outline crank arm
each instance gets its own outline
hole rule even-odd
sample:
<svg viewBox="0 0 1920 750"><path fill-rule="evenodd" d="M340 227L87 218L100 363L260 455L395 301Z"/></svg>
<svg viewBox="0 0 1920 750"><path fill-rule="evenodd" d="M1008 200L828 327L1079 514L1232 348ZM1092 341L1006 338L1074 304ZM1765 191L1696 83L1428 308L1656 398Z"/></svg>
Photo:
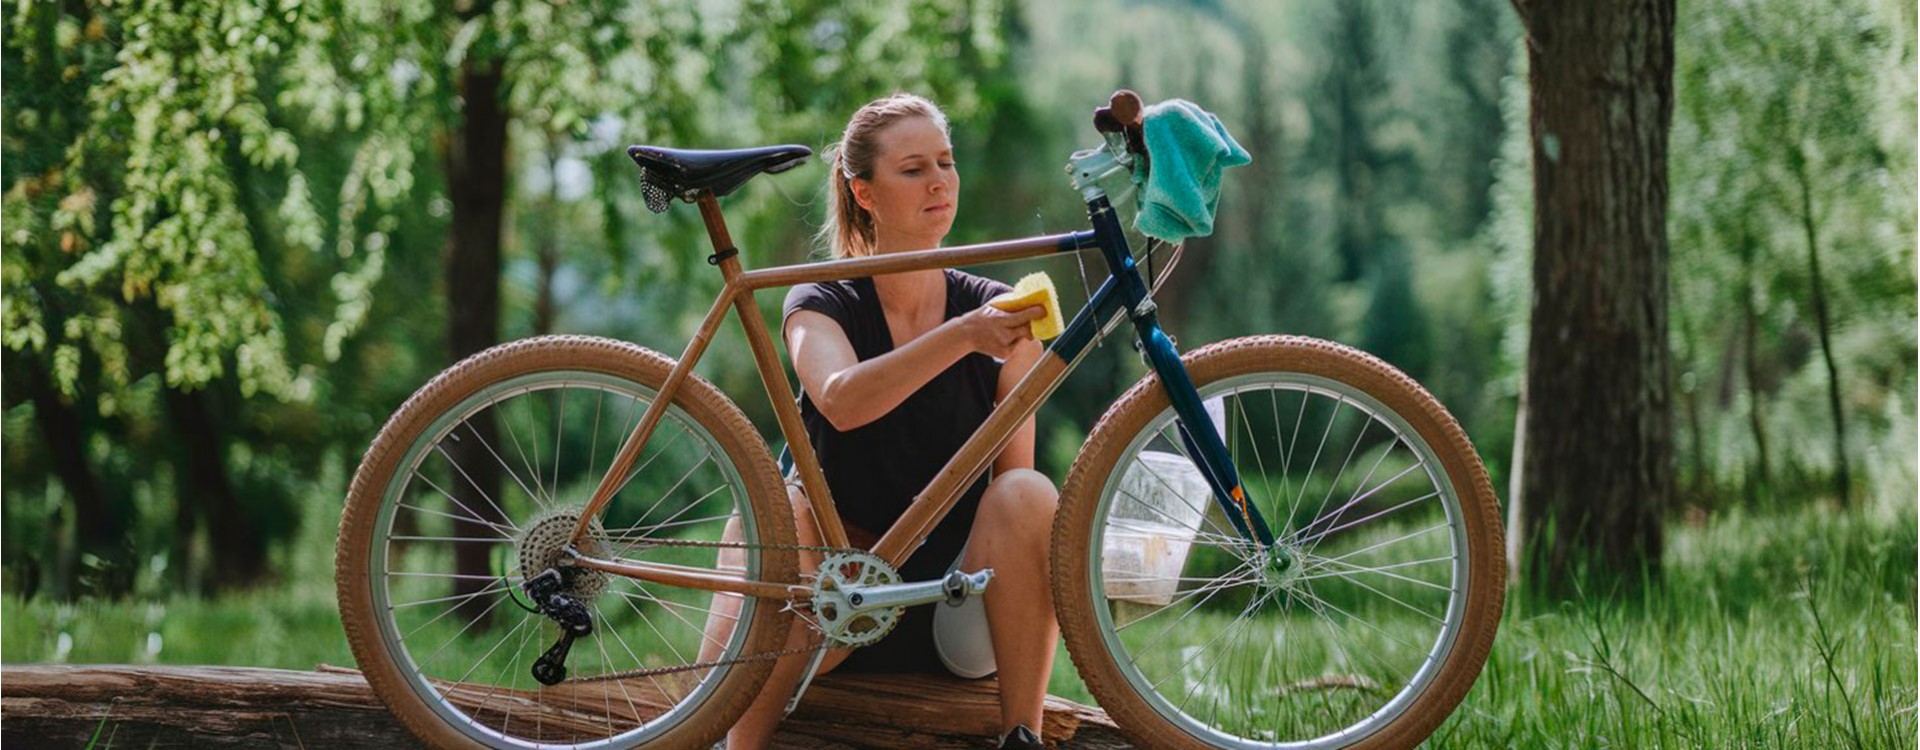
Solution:
<svg viewBox="0 0 1920 750"><path fill-rule="evenodd" d="M866 587L848 591L846 601L855 613L867 611L924 604L944 601L957 606L968 597L983 593L993 576L992 568L986 568L972 574L957 570L950 572L944 579Z"/></svg>

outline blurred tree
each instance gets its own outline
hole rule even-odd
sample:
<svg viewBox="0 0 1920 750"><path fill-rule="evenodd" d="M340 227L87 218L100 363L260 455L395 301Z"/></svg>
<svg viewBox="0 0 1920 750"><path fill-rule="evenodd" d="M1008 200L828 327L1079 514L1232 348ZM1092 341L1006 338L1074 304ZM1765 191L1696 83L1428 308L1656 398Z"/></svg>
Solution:
<svg viewBox="0 0 1920 750"><path fill-rule="evenodd" d="M1334 177L1333 216L1333 249L1339 261L1336 281L1357 281L1378 262L1377 251L1390 239L1381 208L1394 197L1395 173L1408 163L1404 152L1379 146L1377 132L1393 114L1387 75L1377 53L1377 10L1371 0L1335 3L1327 9L1325 60L1313 85L1315 125L1309 139L1309 152L1319 154Z"/></svg>
<svg viewBox="0 0 1920 750"><path fill-rule="evenodd" d="M1528 32L1536 204L1531 347L1527 367L1527 415L1523 497L1530 505L1527 527L1512 532L1525 535L1533 581L1563 594L1575 569L1630 578L1642 570L1659 571L1663 514L1673 491L1667 324L1667 142L1673 97L1673 3L1669 0L1627 5L1580 5L1522 0L1515 3Z"/></svg>

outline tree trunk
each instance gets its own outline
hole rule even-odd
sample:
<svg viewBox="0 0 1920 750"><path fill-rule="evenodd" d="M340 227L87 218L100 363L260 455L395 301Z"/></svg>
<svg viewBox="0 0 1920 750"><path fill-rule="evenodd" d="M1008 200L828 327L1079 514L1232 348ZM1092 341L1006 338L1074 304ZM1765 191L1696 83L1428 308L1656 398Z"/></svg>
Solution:
<svg viewBox="0 0 1920 750"><path fill-rule="evenodd" d="M1769 448L1765 427L1762 389L1759 382L1758 339L1758 319L1753 282L1754 270L1753 266L1754 246L1750 238L1743 237L1740 252L1742 267L1741 301L1743 318L1744 352L1744 372L1749 401L1749 425L1756 447L1756 464L1747 481L1746 498L1750 504L1771 498L1771 476Z"/></svg>
<svg viewBox="0 0 1920 750"><path fill-rule="evenodd" d="M463 65L460 80L463 120L450 139L447 162L447 180L453 207L445 269L450 361L459 361L499 342L501 243L506 177L507 115L503 102L503 80L498 68L470 60ZM447 457L465 471L464 481L450 481L447 486L460 505L449 502L446 511L455 515L466 516L459 506L487 515L486 521L503 522L494 509L502 484L498 467L485 446L499 444L491 409L476 416L470 424L478 439L448 441ZM475 577L455 579L453 594L472 594L488 585L490 544L455 544L454 556L457 573ZM475 520L454 520L454 537L487 538L495 535L487 526ZM460 616L468 619L481 618L491 602L488 596L476 596L462 603Z"/></svg>
<svg viewBox="0 0 1920 750"><path fill-rule="evenodd" d="M127 592L133 581L133 551L127 535L133 510L125 498L111 498L101 487L86 456L87 427L82 414L64 399L38 359L20 356L36 421L55 475L67 495L75 521L75 542L79 555L92 555L101 560L97 572L86 581L60 580L53 582L56 595L63 598L83 593L114 595Z"/></svg>
<svg viewBox="0 0 1920 750"><path fill-rule="evenodd" d="M559 256L556 237L561 208L559 197L557 167L560 158L561 140L557 135L550 135L546 158L549 182L545 208L546 216L539 233L537 258L538 274L538 286L534 310L533 335L541 336L552 333L555 320L554 277L557 271Z"/></svg>
<svg viewBox="0 0 1920 750"><path fill-rule="evenodd" d="M1801 222L1805 234L1812 301L1828 382L1828 400L1834 424L1833 445L1836 474L1834 479L1837 501L1844 507L1851 502L1851 481L1845 445L1845 419L1841 397L1840 378L1832 345L1830 320L1822 276L1817 239L1817 220L1813 213L1809 169L1804 150L1796 147L1792 163L1799 190Z"/></svg>
<svg viewBox="0 0 1920 750"><path fill-rule="evenodd" d="M175 484L179 504L196 508L196 514L208 532L209 568L205 581L210 590L249 585L260 581L267 571L267 546L252 516L242 504L227 473L225 459L226 436L205 389L187 391L169 387L165 389L165 400L178 442L175 459L178 466Z"/></svg>
<svg viewBox="0 0 1920 750"><path fill-rule="evenodd" d="M1580 3L1516 0L1528 33L1536 201L1534 291L1527 375L1530 406L1524 431L1528 538L1539 540L1528 568L1549 591L1565 594L1581 572L1619 574L1631 581L1644 568L1657 574L1662 544L1662 516L1672 497L1673 480L1668 338L1667 144L1673 97L1673 0Z"/></svg>

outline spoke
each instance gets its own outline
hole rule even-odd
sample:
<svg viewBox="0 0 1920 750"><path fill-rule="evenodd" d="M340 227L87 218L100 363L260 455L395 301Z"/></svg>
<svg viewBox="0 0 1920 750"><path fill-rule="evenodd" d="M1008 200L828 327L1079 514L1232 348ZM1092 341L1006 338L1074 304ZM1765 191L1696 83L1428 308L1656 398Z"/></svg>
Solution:
<svg viewBox="0 0 1920 750"><path fill-rule="evenodd" d="M1189 615L1215 593L1240 585L1239 580L1216 579L1214 583L1193 588L1158 609L1114 629L1116 634L1172 609L1196 596L1205 594L1206 598L1195 604L1194 608L1186 610ZM1228 575L1249 567L1246 563L1232 571ZM1168 631L1164 630L1151 641L1156 641ZM1183 615L1180 619L1184 619L1188 615Z"/></svg>
<svg viewBox="0 0 1920 750"><path fill-rule="evenodd" d="M569 386L569 382L563 381L559 389L558 404L555 415L554 446L554 454L555 464L553 472L553 487L555 492L560 491L561 458L564 418L565 399Z"/></svg>
<svg viewBox="0 0 1920 750"><path fill-rule="evenodd" d="M1237 389L1233 394L1235 407L1239 413L1242 426L1247 428L1247 442L1251 444L1256 460L1256 466L1259 470L1262 481L1262 492L1271 496L1269 476L1264 465L1264 461L1259 450L1257 437L1252 433L1251 421L1244 408L1244 397ZM1248 502L1258 507L1257 498L1249 498ZM1236 471L1240 470L1236 459ZM1277 511L1277 503L1272 510Z"/></svg>
<svg viewBox="0 0 1920 750"><path fill-rule="evenodd" d="M1357 578L1341 576L1342 580L1366 589L1390 601L1445 627L1446 623L1442 618L1437 617L1394 596L1378 589Z"/></svg>
<svg viewBox="0 0 1920 750"><path fill-rule="evenodd" d="M388 537L389 541L440 541L460 543L509 544L515 544L516 540L512 539L492 537L423 536L419 535L395 535Z"/></svg>
<svg viewBox="0 0 1920 750"><path fill-rule="evenodd" d="M1298 589L1309 602L1311 606L1315 604L1342 614L1349 620L1366 626L1409 649L1419 650L1417 647L1384 630L1373 624L1368 620L1361 618L1314 594L1306 588L1302 587ZM1433 656L1428 653L1426 660L1431 661Z"/></svg>
<svg viewBox="0 0 1920 750"><path fill-rule="evenodd" d="M530 488L523 482L519 481L516 474L516 481L535 503L544 508L549 507L542 492L535 492L536 488L540 488L540 477L536 466L528 462L526 451L521 443L517 438L517 431L513 429L512 418L505 413L506 409L502 407L497 410L500 418L496 422L506 428L523 466L527 468L529 474L533 479L535 487ZM527 391L522 391L519 395L526 395Z"/></svg>
<svg viewBox="0 0 1920 750"><path fill-rule="evenodd" d="M1282 454L1283 476L1290 476L1290 460L1294 450L1298 445L1299 431L1304 421L1304 414L1308 400L1312 397L1314 390L1310 385L1302 394L1300 405L1291 436L1288 441L1288 446ZM1290 505L1287 522L1290 527L1298 509L1298 499L1296 495ZM1278 418L1279 408L1276 389L1274 398L1275 404L1275 416L1276 434L1278 434L1279 426ZM1307 478L1303 476L1302 495ZM1293 492L1286 493L1291 496Z"/></svg>
<svg viewBox="0 0 1920 750"><path fill-rule="evenodd" d="M589 441L589 459L586 465L587 476L591 476L596 462L597 454L598 432L606 390L597 390L595 413L591 437Z"/></svg>
<svg viewBox="0 0 1920 750"><path fill-rule="evenodd" d="M507 675L518 669L520 654L524 652L527 644L539 629L537 625L533 628L526 630L521 639L514 647L511 658L496 675L494 681L475 705L484 707L493 696L507 680ZM501 732L505 732L505 724L510 724L511 710L514 701L510 699L504 702L505 719ZM515 627L516 632L529 621L535 619L534 615L523 613L520 624Z"/></svg>
<svg viewBox="0 0 1920 750"><path fill-rule="evenodd" d="M634 594L623 591L613 590L615 594L643 601L653 602L672 607L689 610L705 615L738 621L738 615L725 615L687 603L675 601L671 599L648 597L639 597Z"/></svg>
<svg viewBox="0 0 1920 750"><path fill-rule="evenodd" d="M1216 577L1180 577L1158 576L1125 576L1119 577L1105 576L1104 580L1108 581L1131 582L1160 581L1193 582L1212 582L1224 580ZM1248 576L1232 580L1234 584L1252 583L1260 580L1258 576Z"/></svg>
<svg viewBox="0 0 1920 750"><path fill-rule="evenodd" d="M459 610L459 604L454 604L446 607L437 615L413 627L405 634L401 638L403 642L411 639L422 630L436 622ZM464 598L470 598L489 592L484 589ZM492 585L487 588L492 590ZM499 591L505 591L502 587Z"/></svg>
<svg viewBox="0 0 1920 750"><path fill-rule="evenodd" d="M670 528L681 528L727 520L736 517L737 513L724 514L692 519L675 521L667 523L628 527L620 527L604 530L605 539L610 542L615 538L630 538L636 533L646 535L650 532L655 532Z"/></svg>
<svg viewBox="0 0 1920 750"><path fill-rule="evenodd" d="M597 628L593 634L596 646L602 657L607 673L620 671L614 668L614 661L606 648L602 632L610 628ZM644 723L644 718L625 686L625 680L611 680L617 685L635 720ZM609 695L603 692L608 698L609 702L607 708L609 737L617 734L612 724L612 710ZM592 608L602 623L606 623L604 612L595 604Z"/></svg>
<svg viewBox="0 0 1920 750"><path fill-rule="evenodd" d="M1223 659L1214 659L1207 667L1205 672L1184 691L1176 710L1184 712L1185 706L1201 685L1208 684L1209 679L1221 663ZM1229 637L1223 651L1229 657L1225 661L1231 661L1232 649L1242 636L1254 629L1249 625L1251 618L1244 615L1228 626L1228 631L1237 631L1234 635ZM1268 594L1263 592L1256 595L1246 611L1247 614L1256 611Z"/></svg>
<svg viewBox="0 0 1920 750"><path fill-rule="evenodd" d="M650 506L636 517L636 521L643 521L656 510L675 492L702 466L714 456L711 447L699 461L695 462L683 475ZM629 476L613 494L617 495L633 477ZM617 539L615 543L622 543L630 541L625 539Z"/></svg>
<svg viewBox="0 0 1920 750"><path fill-rule="evenodd" d="M389 605L388 610L394 610L434 603L471 599L480 596L505 590L504 580L477 591L465 594L458 594L449 596Z"/></svg>
<svg viewBox="0 0 1920 750"><path fill-rule="evenodd" d="M518 580L518 576L505 577L496 575L468 574L455 574L439 573L390 571L385 575L403 577L420 577L473 580Z"/></svg>
<svg viewBox="0 0 1920 750"><path fill-rule="evenodd" d="M645 615L631 597L623 597L622 599L629 607L655 635L661 644L665 645L682 664L692 664L670 639L655 626L650 618ZM636 582L635 589L640 588Z"/></svg>
<svg viewBox="0 0 1920 750"><path fill-rule="evenodd" d="M1206 542L1210 545L1233 554L1237 559L1245 560L1252 547L1252 543L1239 537L1201 531L1194 529L1191 533L1195 542ZM1121 493L1132 499L1138 505L1156 513L1170 522L1167 526L1187 533L1187 526L1185 520L1176 518L1147 501L1123 490ZM1149 530L1125 527L1127 521L1149 522L1142 519L1115 518L1109 522L1111 528L1121 528L1136 533L1145 533Z"/></svg>
<svg viewBox="0 0 1920 750"><path fill-rule="evenodd" d="M1363 424L1342 464L1326 490L1315 514L1318 519L1326 516L1325 509L1332 494L1338 487L1339 481L1343 476L1365 435L1374 423L1373 417L1365 412L1360 406L1356 405L1356 409L1366 418ZM1334 423L1331 419L1328 426L1330 430ZM1312 476L1310 467L1308 477ZM1344 405L1343 399L1340 405Z"/></svg>
<svg viewBox="0 0 1920 750"><path fill-rule="evenodd" d="M1304 596L1310 610L1319 617L1329 636L1330 641L1339 654L1342 661L1351 669L1360 670L1361 666L1344 645L1346 639L1342 636L1346 631L1343 626L1337 633L1331 617L1327 615L1322 607L1331 608L1343 612L1333 605L1302 588L1301 592ZM1383 674L1397 672L1375 649L1367 648L1365 652L1381 670ZM1322 695L1322 708L1332 715L1332 707ZM1336 719L1344 723L1347 719ZM1370 623L1362 622L1373 628ZM1315 607L1316 602L1322 606ZM1349 613L1349 619L1353 619Z"/></svg>
<svg viewBox="0 0 1920 750"><path fill-rule="evenodd" d="M1452 557L1443 557L1376 568L1365 568L1355 567L1343 570L1302 575L1298 580L1307 581L1333 577L1344 578L1363 573L1371 573L1385 576L1407 582L1451 593L1455 590L1451 587L1390 572L1388 568L1396 568L1442 561L1450 561Z"/></svg>
<svg viewBox="0 0 1920 750"><path fill-rule="evenodd" d="M1336 403L1333 413L1329 418L1321 440L1317 447L1313 458L1303 478L1302 486L1298 495L1295 499L1296 507L1299 500L1303 499L1305 491L1308 487L1319 458L1322 454L1332 428L1345 404L1344 395L1335 393Z"/></svg>
<svg viewBox="0 0 1920 750"><path fill-rule="evenodd" d="M646 601L660 605L665 612L678 620L695 632L699 633L706 642L719 646L724 649L725 645L705 632L704 626L696 626L661 599L648 592L645 587L636 582L634 586L636 593ZM631 597L628 602L632 604Z"/></svg>
<svg viewBox="0 0 1920 750"><path fill-rule="evenodd" d="M1412 466L1408 466L1387 480L1379 483L1364 493L1355 493L1353 497L1327 514L1322 514L1307 526L1302 526L1295 539L1296 543L1304 543L1307 533L1316 526L1320 526L1324 522L1330 526L1340 519L1340 515L1357 504L1362 503L1374 495L1379 495L1381 489L1386 489L1386 485L1399 480L1417 468L1427 465L1427 460L1420 460ZM1358 484L1364 487L1373 476L1373 472L1367 472L1367 480L1363 480ZM1379 459L1374 465L1379 467ZM1325 506L1321 506L1321 510L1325 510ZM1386 458L1386 454L1379 457ZM1313 537L1314 540L1320 537Z"/></svg>
<svg viewBox="0 0 1920 750"><path fill-rule="evenodd" d="M1313 558L1322 562L1337 562L1393 544L1426 534L1439 529L1448 528L1449 524L1444 521L1438 524L1392 539L1370 545L1361 549L1345 553L1337 557L1329 558L1319 557Z"/></svg>
<svg viewBox="0 0 1920 750"><path fill-rule="evenodd" d="M1150 689L1158 691L1160 684L1165 682L1168 678L1185 672L1187 666L1223 637L1237 628L1244 618L1260 602L1261 597L1257 595L1250 600L1248 605L1235 617L1235 621L1214 636L1210 640L1184 659L1181 664L1164 676L1150 685Z"/></svg>
<svg viewBox="0 0 1920 750"><path fill-rule="evenodd" d="M1137 455L1135 461L1142 466L1170 493L1181 500L1188 508L1196 511L1207 525L1223 536L1238 537L1238 534L1223 528L1213 521L1209 513L1205 510L1196 506L1175 490L1165 478L1146 461L1139 459ZM1193 465L1196 471L1201 471L1200 462L1187 454L1177 435L1167 440L1189 464ZM1159 436L1166 440L1166 432L1171 426L1160 429ZM1212 492L1209 484L1208 499L1212 501Z"/></svg>
<svg viewBox="0 0 1920 750"><path fill-rule="evenodd" d="M424 513L480 524L488 527L505 537L511 538L517 535L518 529L486 520L473 516L466 516L428 509L424 507L411 505L403 502L397 502L396 506ZM449 494L416 471L415 474L456 505L470 513L474 512Z"/></svg>
<svg viewBox="0 0 1920 750"><path fill-rule="evenodd" d="M723 489L729 489L728 485L721 484L691 502L658 525L663 527L669 525L682 515L699 507L704 501ZM644 536L639 538L631 539L621 549L618 554L623 555L646 538Z"/></svg>
<svg viewBox="0 0 1920 750"><path fill-rule="evenodd" d="M492 508L498 513L500 518L504 520L509 519L510 516L503 510L500 504L493 499L479 483L470 476L449 453L445 448L443 442L434 444L434 450L440 454L475 490L487 503ZM455 500L456 505L471 514L480 515L474 511L463 503ZM509 470L509 475L514 477L515 481L518 482L518 477ZM510 528L514 528L517 533L517 526L513 526L510 521L507 521ZM450 434L457 441L457 435ZM471 423L468 424L471 431ZM418 474L417 468L415 473ZM422 479L426 478L422 475Z"/></svg>
<svg viewBox="0 0 1920 750"><path fill-rule="evenodd" d="M471 420L464 423L473 437L478 440L514 482L532 497L536 497L516 472L504 460L489 442L478 433ZM451 456L442 445L436 444L436 448L475 489L481 492L495 510L500 513L501 519L510 518L503 508L489 496L480 487Z"/></svg>
<svg viewBox="0 0 1920 750"><path fill-rule="evenodd" d="M417 662L419 669L423 674L426 666L432 663L449 646L468 632L476 624L486 619L494 609L498 607L505 597L497 597L486 608L472 618L458 631L440 646L424 660Z"/></svg>
<svg viewBox="0 0 1920 750"><path fill-rule="evenodd" d="M1426 501L1440 495L1439 489L1435 491L1403 502L1388 508L1348 522L1339 526L1324 530L1307 539L1299 540L1296 544L1310 542L1306 551L1309 555L1316 548L1322 539L1332 534L1384 516L1406 507Z"/></svg>
<svg viewBox="0 0 1920 750"><path fill-rule="evenodd" d="M1336 522L1343 513L1403 476L1421 463L1398 474L1362 494L1358 489L1367 487L1372 478L1383 461L1403 439L1399 432L1394 432L1394 441L1379 455L1363 477L1357 484L1355 493L1331 514L1324 514L1300 530L1296 535L1305 533L1323 520L1331 519L1329 523ZM1328 490L1328 497L1337 486L1339 477L1335 476L1334 484ZM1371 418L1366 426L1370 426L1374 423Z"/></svg>
<svg viewBox="0 0 1920 750"><path fill-rule="evenodd" d="M520 622L502 636L500 640L473 664L467 671L442 693L450 697L470 678L473 673L498 651L500 647L526 626L532 616L524 613Z"/></svg>
<svg viewBox="0 0 1920 750"><path fill-rule="evenodd" d="M1164 627L1150 639L1148 643L1160 643L1171 631L1203 606L1219 592L1234 588L1240 584L1226 583L1221 585L1213 587L1209 593L1178 618ZM1240 572L1236 568L1234 571L1229 571L1229 576Z"/></svg>
<svg viewBox="0 0 1920 750"><path fill-rule="evenodd" d="M611 503L611 498L616 497L632 480L643 472L656 460L667 453L674 445L670 445L649 457L636 468L632 469L627 475L623 477L609 497ZM675 441L682 436L690 434L684 430L674 436ZM645 519L642 514L639 519ZM608 471L612 468L610 463ZM606 512L603 508L602 515Z"/></svg>
<svg viewBox="0 0 1920 750"><path fill-rule="evenodd" d="M612 633L615 640L633 661L635 667L644 667L645 661L632 648L626 640L604 615L597 603L593 605L595 612L601 614L601 621L607 624L606 630ZM677 702L678 698L665 688L654 675L647 675L647 677L663 700Z"/></svg>

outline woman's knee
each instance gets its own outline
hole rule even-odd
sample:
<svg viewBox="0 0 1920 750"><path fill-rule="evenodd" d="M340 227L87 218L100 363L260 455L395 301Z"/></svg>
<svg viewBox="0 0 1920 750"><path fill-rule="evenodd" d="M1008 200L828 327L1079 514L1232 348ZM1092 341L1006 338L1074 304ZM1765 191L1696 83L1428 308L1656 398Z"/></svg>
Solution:
<svg viewBox="0 0 1920 750"><path fill-rule="evenodd" d="M1030 469L1014 469L998 476L991 482L982 498L980 512L999 524L1037 525L1043 529L1050 524L1058 504L1058 494L1052 482L1045 475Z"/></svg>

